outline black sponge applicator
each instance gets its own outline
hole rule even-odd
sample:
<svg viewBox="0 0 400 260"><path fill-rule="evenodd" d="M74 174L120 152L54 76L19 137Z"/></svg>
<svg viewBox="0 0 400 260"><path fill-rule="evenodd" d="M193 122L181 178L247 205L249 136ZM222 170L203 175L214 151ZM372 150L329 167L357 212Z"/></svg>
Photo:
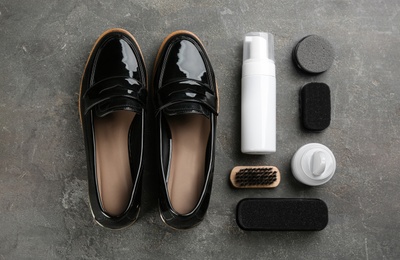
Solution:
<svg viewBox="0 0 400 260"><path fill-rule="evenodd" d="M328 222L328 209L326 203L319 199L290 198L286 199L280 198L248 198L240 201L237 206L236 220L239 227L244 230L253 231L319 231L325 228Z"/></svg>
<svg viewBox="0 0 400 260"><path fill-rule="evenodd" d="M325 39L319 36L315 35L309 35L300 40L294 48L292 54L293 61L295 65L305 72L312 73L320 73L324 72L330 68L333 62L334 56L334 51L332 45Z"/></svg>
<svg viewBox="0 0 400 260"><path fill-rule="evenodd" d="M310 131L321 131L325 129L330 125L331 117L331 109L330 90L329 86L324 83L319 83L313 82L305 85L301 88L300 93L300 101L301 121L304 128Z"/></svg>

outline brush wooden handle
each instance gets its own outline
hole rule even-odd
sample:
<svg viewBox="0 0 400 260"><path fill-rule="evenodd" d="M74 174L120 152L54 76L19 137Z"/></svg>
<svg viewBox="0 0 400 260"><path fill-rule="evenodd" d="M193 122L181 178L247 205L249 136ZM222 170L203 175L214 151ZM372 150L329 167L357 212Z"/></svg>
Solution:
<svg viewBox="0 0 400 260"><path fill-rule="evenodd" d="M237 166L232 169L230 176L230 180L232 185L236 188L274 188L278 186L280 182L281 178L280 176L280 172L278 168L274 166ZM240 174L240 176L237 175Z"/></svg>

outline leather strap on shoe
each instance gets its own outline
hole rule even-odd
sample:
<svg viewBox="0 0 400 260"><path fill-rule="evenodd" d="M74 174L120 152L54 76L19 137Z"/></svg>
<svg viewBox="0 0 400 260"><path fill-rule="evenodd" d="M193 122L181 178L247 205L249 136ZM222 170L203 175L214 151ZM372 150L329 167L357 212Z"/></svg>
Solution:
<svg viewBox="0 0 400 260"><path fill-rule="evenodd" d="M158 94L157 100L158 104L157 114L163 110L169 108L173 106L175 110L181 110L180 113L184 113L189 112L196 109L194 105L191 109L188 105L190 103L199 105L204 106L213 113L217 115L217 98L214 92L208 85L201 82L200 81L184 79L185 80L178 80L168 83L159 89ZM180 109L178 106L180 103L182 106Z"/></svg>
<svg viewBox="0 0 400 260"><path fill-rule="evenodd" d="M91 109L95 109L96 115L100 117L104 116L116 110L130 110L139 113L145 107L147 95L147 91L143 84L136 79L124 77L112 77L100 81L90 87L83 95L84 108L84 114L87 114Z"/></svg>

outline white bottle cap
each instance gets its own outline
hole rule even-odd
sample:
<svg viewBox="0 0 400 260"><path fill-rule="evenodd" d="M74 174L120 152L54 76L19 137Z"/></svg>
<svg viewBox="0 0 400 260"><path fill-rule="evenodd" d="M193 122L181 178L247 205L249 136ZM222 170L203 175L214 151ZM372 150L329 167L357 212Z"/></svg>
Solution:
<svg viewBox="0 0 400 260"><path fill-rule="evenodd" d="M321 144L317 143L311 143L303 146L295 153L293 157L291 162L292 172L295 178L299 181L307 185L314 186L322 185L330 180L333 176L335 172L336 168L336 161L334 156L331 150L327 147Z"/></svg>
<svg viewBox="0 0 400 260"><path fill-rule="evenodd" d="M274 48L274 37L272 34L264 32L252 32L246 34L244 38L243 49L243 56L242 77L258 75L271 76L275 77L275 71Z"/></svg>
<svg viewBox="0 0 400 260"><path fill-rule="evenodd" d="M252 32L245 35L243 50L243 61L250 59L268 59L274 62L274 38L272 34L263 32Z"/></svg>

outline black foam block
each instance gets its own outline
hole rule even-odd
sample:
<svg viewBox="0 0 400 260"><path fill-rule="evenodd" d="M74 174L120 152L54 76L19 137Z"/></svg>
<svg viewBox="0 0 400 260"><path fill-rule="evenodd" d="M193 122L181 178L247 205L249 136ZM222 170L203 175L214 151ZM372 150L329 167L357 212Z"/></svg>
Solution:
<svg viewBox="0 0 400 260"><path fill-rule="evenodd" d="M300 40L294 48L292 55L293 61L295 65L305 72L312 73L321 73L329 69L333 63L334 57L334 50L331 44L325 39L319 36L315 35L309 35Z"/></svg>
<svg viewBox="0 0 400 260"><path fill-rule="evenodd" d="M284 199L282 198L248 198L240 201L237 206L236 220L239 227L244 230L253 231L319 231L325 228L328 222L328 209L326 203L319 199L289 198Z"/></svg>
<svg viewBox="0 0 400 260"><path fill-rule="evenodd" d="M325 129L330 125L331 117L331 109L330 90L329 86L324 83L320 83L312 82L314 83L309 83L302 87L300 93L300 99L301 121L304 128L311 131L321 131Z"/></svg>

